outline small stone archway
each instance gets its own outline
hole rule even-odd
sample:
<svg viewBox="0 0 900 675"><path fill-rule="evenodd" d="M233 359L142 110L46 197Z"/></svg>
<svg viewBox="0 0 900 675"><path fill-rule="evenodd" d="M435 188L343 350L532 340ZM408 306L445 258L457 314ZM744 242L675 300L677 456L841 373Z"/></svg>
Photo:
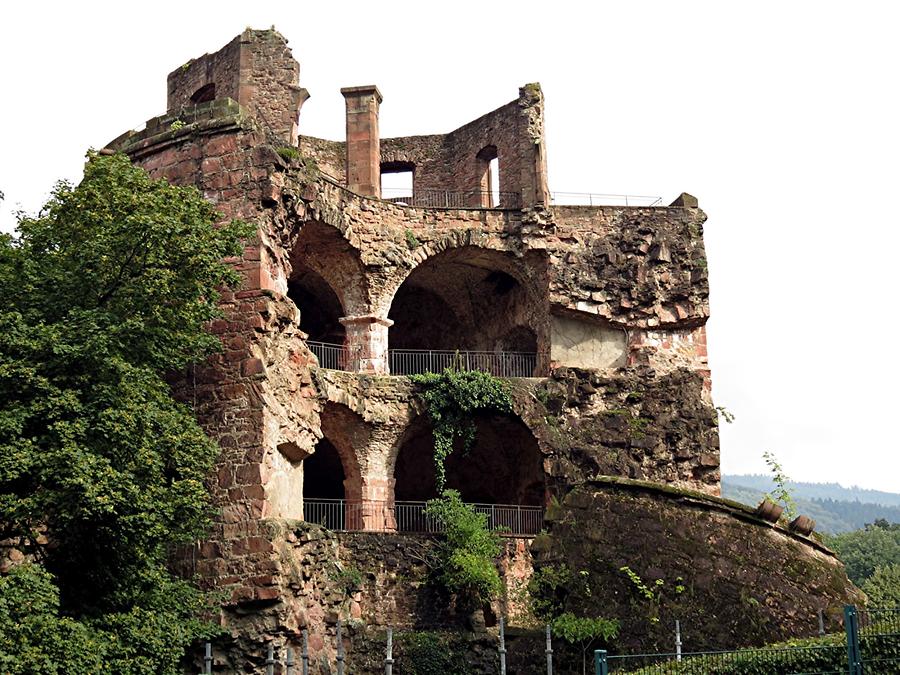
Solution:
<svg viewBox="0 0 900 675"><path fill-rule="evenodd" d="M310 340L343 346L345 350L339 366L348 370L384 372L388 322L370 311L368 281L359 251L351 245L338 228L318 220L311 220L303 223L290 249L289 261L290 271L287 281L288 295L300 308L301 328L308 333Z"/></svg>
<svg viewBox="0 0 900 675"><path fill-rule="evenodd" d="M546 483L542 453L536 439L526 424L516 415L485 414L476 417L476 436L473 446L467 453L457 446L445 462L447 488L458 490L464 502L484 504L505 504L525 506L544 506L546 502ZM433 434L428 420L424 416L418 418L409 428L399 443L389 470L393 476L395 501L410 501L425 501L438 496L435 475Z"/></svg>
<svg viewBox="0 0 900 675"><path fill-rule="evenodd" d="M393 527L393 514L391 496L392 481L385 478L383 453L378 449L390 447L377 432L385 430L367 423L365 419L342 403L327 401L320 415L321 438L316 445L315 450L303 460L303 494L305 519L320 522L324 514L328 521L342 529L382 531ZM341 504L335 506L335 500L344 500Z"/></svg>

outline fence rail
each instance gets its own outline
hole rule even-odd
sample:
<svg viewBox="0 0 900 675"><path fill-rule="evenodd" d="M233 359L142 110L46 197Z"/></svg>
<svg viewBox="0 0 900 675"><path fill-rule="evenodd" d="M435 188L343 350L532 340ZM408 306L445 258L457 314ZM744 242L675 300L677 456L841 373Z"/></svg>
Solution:
<svg viewBox="0 0 900 675"><path fill-rule="evenodd" d="M737 651L690 652L679 655L675 653L665 654L603 655L602 651L595 655L595 672L599 675L610 673L629 673L643 675L680 675L723 672L732 673L744 672L752 666L754 672L766 672L784 675L841 675L846 673L846 647L842 644L821 646L749 649Z"/></svg>
<svg viewBox="0 0 900 675"><path fill-rule="evenodd" d="M516 192L499 192L479 190L455 190L421 189L416 190L410 195L408 190L400 188L382 188L382 198L387 201L402 205L427 208L464 208L487 209L517 209L521 207L521 195Z"/></svg>
<svg viewBox="0 0 900 675"><path fill-rule="evenodd" d="M844 606L844 635L822 635L803 644L719 651L615 655L603 650L595 650L595 674L626 673L633 675L704 675L712 673L723 675L764 672L780 675L884 675L900 673L900 608L859 609L854 606ZM680 649L680 636L676 621L676 647Z"/></svg>
<svg viewBox="0 0 900 675"><path fill-rule="evenodd" d="M593 193L561 192L550 192L551 203L555 205L590 206L597 206L606 205L631 207L636 206L662 206L662 197L657 196Z"/></svg>
<svg viewBox="0 0 900 675"><path fill-rule="evenodd" d="M537 364L537 354L521 352L458 351L442 350L418 350L394 349L389 351L389 365L390 373L396 375L410 375L428 372L440 372L447 368L454 368L467 371L474 370L486 372L499 377L531 377L535 375Z"/></svg>
<svg viewBox="0 0 900 675"><path fill-rule="evenodd" d="M414 533L437 533L442 531L440 525L425 513L426 502L414 501L399 501L391 503L386 501L364 500L358 501L338 499L304 499L304 520L319 524L334 531L384 531ZM507 534L521 536L538 534L543 526L544 508L537 506L494 504L477 504L470 504L476 512L486 515L488 527Z"/></svg>
<svg viewBox="0 0 900 675"><path fill-rule="evenodd" d="M489 373L498 377L535 377L537 366L537 354L522 352L504 352L394 349L388 351L389 373L396 375L410 375L428 372L440 372L446 368L454 368L462 370L475 370ZM353 360L350 350L343 345L314 341L306 341L308 346L318 360L320 367L345 371L352 370Z"/></svg>

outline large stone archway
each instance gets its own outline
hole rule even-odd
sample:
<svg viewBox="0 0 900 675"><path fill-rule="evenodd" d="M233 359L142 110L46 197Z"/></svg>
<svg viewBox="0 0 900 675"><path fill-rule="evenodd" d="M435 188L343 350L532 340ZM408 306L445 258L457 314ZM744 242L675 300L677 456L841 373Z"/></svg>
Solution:
<svg viewBox="0 0 900 675"><path fill-rule="evenodd" d="M542 360L535 356L546 352L548 329L546 290L540 283L542 262L537 257L519 258L507 252L468 245L444 250L426 259L414 268L398 286L391 299L388 317L393 323L390 332L391 350L504 353L532 354L535 360L522 375L536 375ZM427 366L406 361L404 352L393 352L392 373L399 374L420 371Z"/></svg>
<svg viewBox="0 0 900 675"><path fill-rule="evenodd" d="M513 415L484 415L476 417L476 436L472 448L467 452L457 446L445 462L446 488L459 491L463 500L470 503L530 506L544 506L546 501L545 476L542 451L531 431L522 420ZM399 444L391 466L396 501L424 501L438 496L435 477L434 440L428 419L422 417L410 426Z"/></svg>

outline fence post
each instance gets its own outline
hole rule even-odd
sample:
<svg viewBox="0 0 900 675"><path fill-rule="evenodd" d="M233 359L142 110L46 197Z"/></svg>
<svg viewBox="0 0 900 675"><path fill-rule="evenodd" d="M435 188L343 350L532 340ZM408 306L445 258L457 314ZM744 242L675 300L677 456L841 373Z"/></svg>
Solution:
<svg viewBox="0 0 900 675"><path fill-rule="evenodd" d="M302 632L303 642L301 657L301 669L302 675L309 675L309 659L308 636L308 630L304 629Z"/></svg>
<svg viewBox="0 0 900 675"><path fill-rule="evenodd" d="M819 635L821 636L825 635L824 618L823 614L823 610L821 608L817 610L818 620Z"/></svg>
<svg viewBox="0 0 900 675"><path fill-rule="evenodd" d="M392 675L392 669L394 661L392 657L392 628L388 627L387 630L387 644L385 664L385 675Z"/></svg>
<svg viewBox="0 0 900 675"><path fill-rule="evenodd" d="M595 650L594 654L595 656L595 675L608 675L607 650Z"/></svg>
<svg viewBox="0 0 900 675"><path fill-rule="evenodd" d="M547 675L552 675L553 671L553 653L551 637L551 629L550 625L546 625L546 657Z"/></svg>
<svg viewBox="0 0 900 675"><path fill-rule="evenodd" d="M501 616L499 620L499 646L500 668L500 675L506 675L506 660L505 637L505 625L504 618Z"/></svg>
<svg viewBox="0 0 900 675"><path fill-rule="evenodd" d="M845 628L847 641L848 669L849 675L862 675L862 667L859 642L858 623L858 617L856 607L851 605L846 605L844 608Z"/></svg>
<svg viewBox="0 0 900 675"><path fill-rule="evenodd" d="M274 675L274 667L275 663L274 654L274 647L270 641L267 647L267 656L265 664L266 666L266 675Z"/></svg>
<svg viewBox="0 0 900 675"><path fill-rule="evenodd" d="M337 650L336 660L337 662L337 675L344 675L344 654L342 638L341 623L340 618L337 622L336 632Z"/></svg>
<svg viewBox="0 0 900 675"><path fill-rule="evenodd" d="M679 662L682 660L682 644L680 626L680 621L675 619L675 639L676 657L676 661Z"/></svg>
<svg viewBox="0 0 900 675"><path fill-rule="evenodd" d="M211 645L210 641L205 643L204 660L204 671L205 675L211 675L212 671L212 656Z"/></svg>
<svg viewBox="0 0 900 675"><path fill-rule="evenodd" d="M286 675L294 675L294 669L295 665L294 656L294 652L292 647L288 646L286 650Z"/></svg>

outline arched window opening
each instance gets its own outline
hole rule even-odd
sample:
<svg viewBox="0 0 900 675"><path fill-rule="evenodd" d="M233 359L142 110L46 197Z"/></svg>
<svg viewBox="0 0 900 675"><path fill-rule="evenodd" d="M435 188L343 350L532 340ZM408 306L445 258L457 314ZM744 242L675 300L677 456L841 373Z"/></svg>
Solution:
<svg viewBox="0 0 900 675"><path fill-rule="evenodd" d="M476 157L479 167L479 188L481 199L481 206L485 208L495 208L501 206L499 193L500 177L499 160L496 146L488 145L477 153Z"/></svg>
<svg viewBox="0 0 900 675"><path fill-rule="evenodd" d="M459 492L464 502L479 505L481 512L492 512L486 506L504 506L492 510L495 525L508 527L514 534L541 527L537 510L520 510L506 507L543 507L546 502L543 458L533 434L520 419L511 415L485 415L476 418L476 441L467 453L457 446L445 462L446 486ZM394 469L395 498L402 514L404 502L422 502L437 496L434 460L434 441L430 426L423 420L413 426L399 449ZM398 521L401 530L404 523Z"/></svg>
<svg viewBox="0 0 900 675"><path fill-rule="evenodd" d="M192 95L190 99L193 104L196 105L214 100L216 96L216 89L214 83L208 83L200 88Z"/></svg>
<svg viewBox="0 0 900 675"><path fill-rule="evenodd" d="M415 164L408 162L383 162L381 166L381 191L383 199L411 205L414 197L414 180Z"/></svg>
<svg viewBox="0 0 900 675"><path fill-rule="evenodd" d="M295 269L288 283L288 295L300 309L300 327L309 337L310 341L329 343L340 345L344 343L344 329L339 320L343 315L341 304L336 294L325 280L317 273L307 268Z"/></svg>

